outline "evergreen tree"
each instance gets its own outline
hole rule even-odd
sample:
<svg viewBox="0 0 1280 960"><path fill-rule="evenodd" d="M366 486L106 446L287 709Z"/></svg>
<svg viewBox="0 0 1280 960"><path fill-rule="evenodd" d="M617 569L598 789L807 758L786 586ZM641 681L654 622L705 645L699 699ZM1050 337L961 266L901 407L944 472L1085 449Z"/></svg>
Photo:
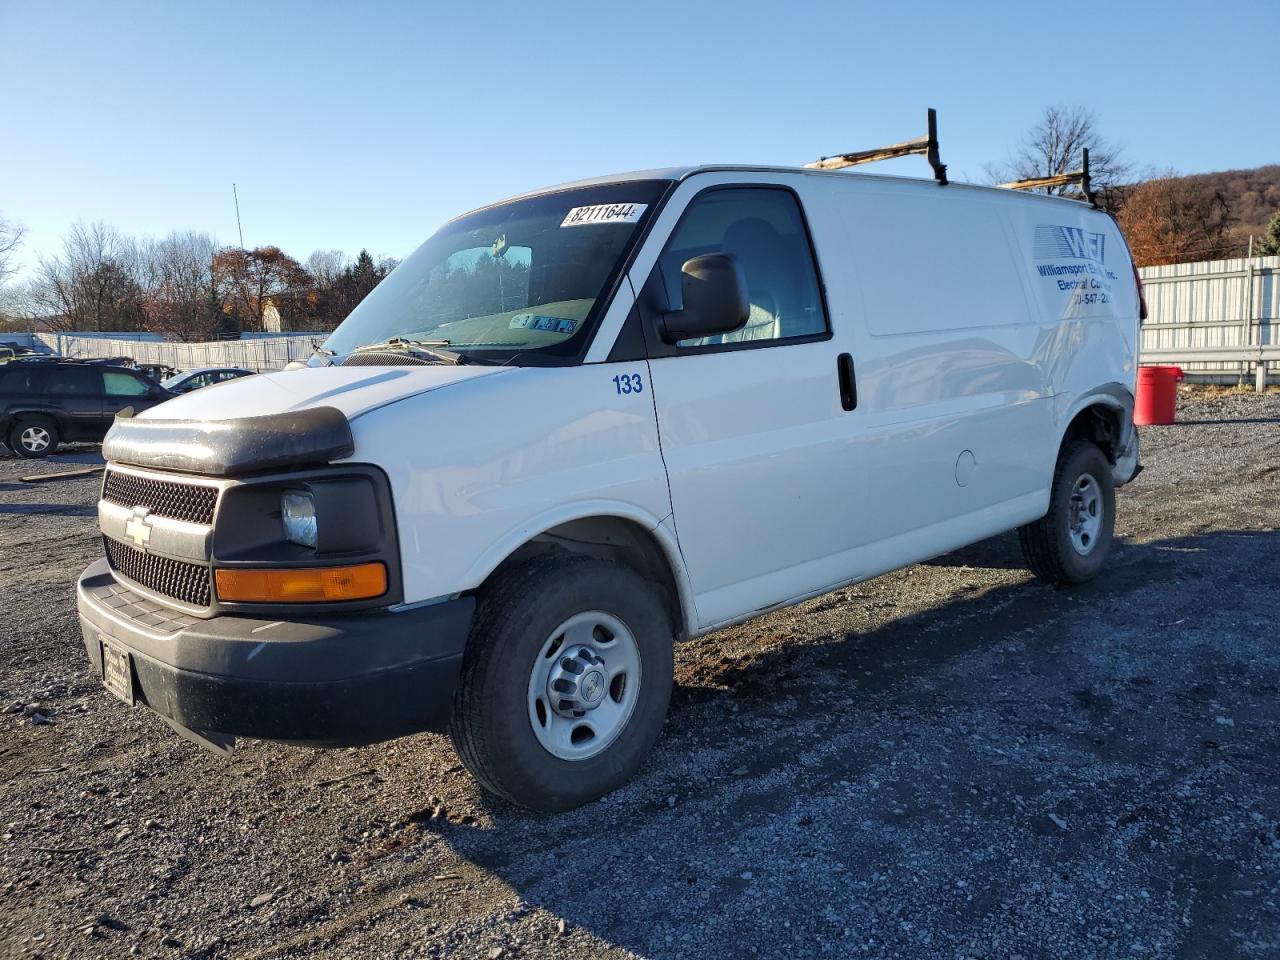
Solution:
<svg viewBox="0 0 1280 960"><path fill-rule="evenodd" d="M1274 255L1280 255L1280 210L1270 220L1264 233L1260 239L1259 243L1255 245L1255 253L1265 256Z"/></svg>

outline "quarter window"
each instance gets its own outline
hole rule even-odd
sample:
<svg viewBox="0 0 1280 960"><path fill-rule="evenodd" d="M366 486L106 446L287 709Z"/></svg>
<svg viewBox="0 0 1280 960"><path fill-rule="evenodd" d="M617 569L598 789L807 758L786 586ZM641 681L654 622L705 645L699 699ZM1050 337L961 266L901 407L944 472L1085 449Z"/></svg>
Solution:
<svg viewBox="0 0 1280 960"><path fill-rule="evenodd" d="M826 333L827 324L813 256L800 208L794 195L789 190L764 188L713 189L695 198L681 220L658 263L670 303L680 304L681 268L688 259L705 253L734 253L743 268L751 306L749 318L744 328L717 336L678 343L683 348L805 338Z"/></svg>

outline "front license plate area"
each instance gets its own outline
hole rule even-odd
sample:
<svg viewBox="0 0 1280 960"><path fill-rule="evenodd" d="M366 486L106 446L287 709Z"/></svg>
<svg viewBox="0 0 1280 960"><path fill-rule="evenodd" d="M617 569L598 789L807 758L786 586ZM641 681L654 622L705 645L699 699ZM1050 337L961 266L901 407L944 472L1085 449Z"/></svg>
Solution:
<svg viewBox="0 0 1280 960"><path fill-rule="evenodd" d="M102 644L104 673L103 678L107 690L131 706L135 704L132 667L129 653L115 647L103 639Z"/></svg>

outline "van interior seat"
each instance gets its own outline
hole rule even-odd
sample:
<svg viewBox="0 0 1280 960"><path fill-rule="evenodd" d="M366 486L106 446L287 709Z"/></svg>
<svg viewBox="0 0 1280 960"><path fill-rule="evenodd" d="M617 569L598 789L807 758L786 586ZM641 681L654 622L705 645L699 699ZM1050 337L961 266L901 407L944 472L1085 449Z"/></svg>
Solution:
<svg viewBox="0 0 1280 960"><path fill-rule="evenodd" d="M742 328L724 335L723 342L737 342L761 339L774 339L787 336L786 321L799 319L796 303L795 277L797 272L792 261L793 249L770 223L759 217L751 217L734 222L725 231L724 250L738 256L745 274L752 309L746 325Z"/></svg>

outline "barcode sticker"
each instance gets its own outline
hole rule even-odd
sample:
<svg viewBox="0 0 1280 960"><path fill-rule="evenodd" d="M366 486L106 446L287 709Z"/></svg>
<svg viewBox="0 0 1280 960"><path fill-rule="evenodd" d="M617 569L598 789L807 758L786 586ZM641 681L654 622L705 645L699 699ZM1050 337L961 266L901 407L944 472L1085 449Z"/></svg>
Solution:
<svg viewBox="0 0 1280 960"><path fill-rule="evenodd" d="M566 227L610 223L636 223L647 209L647 204L623 203L614 203L571 208L563 220L560 227Z"/></svg>

